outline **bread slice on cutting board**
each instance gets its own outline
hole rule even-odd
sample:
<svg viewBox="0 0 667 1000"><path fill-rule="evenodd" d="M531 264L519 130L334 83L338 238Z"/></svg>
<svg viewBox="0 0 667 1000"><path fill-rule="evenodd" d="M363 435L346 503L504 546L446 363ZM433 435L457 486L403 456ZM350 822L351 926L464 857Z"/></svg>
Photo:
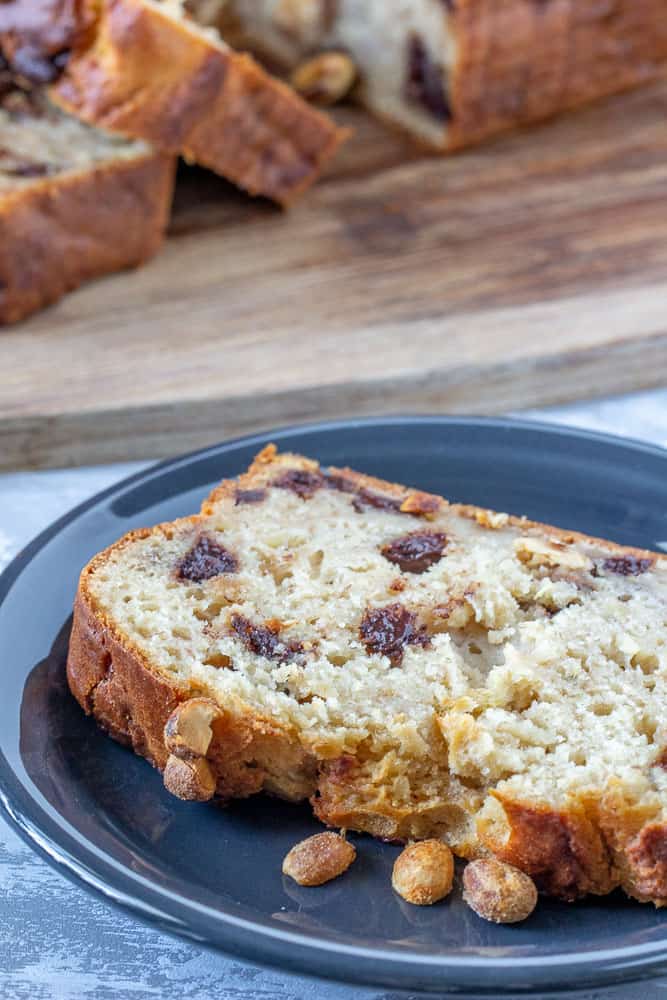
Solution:
<svg viewBox="0 0 667 1000"><path fill-rule="evenodd" d="M254 195L264 195L286 205L314 181L346 135L330 118L308 104L286 85L269 74L249 56L233 50L213 27L204 27L195 19L205 13L184 0L40 0L38 14L32 15L33 0L12 0L0 10L0 32L15 69L38 82L51 82L50 98L87 123L149 142L157 148L213 170Z"/></svg>
<svg viewBox="0 0 667 1000"><path fill-rule="evenodd" d="M86 125L58 110L40 89L21 89L0 65L0 324L16 322L90 279L143 263L159 249L169 217L176 158L154 151L148 144L115 136Z"/></svg>

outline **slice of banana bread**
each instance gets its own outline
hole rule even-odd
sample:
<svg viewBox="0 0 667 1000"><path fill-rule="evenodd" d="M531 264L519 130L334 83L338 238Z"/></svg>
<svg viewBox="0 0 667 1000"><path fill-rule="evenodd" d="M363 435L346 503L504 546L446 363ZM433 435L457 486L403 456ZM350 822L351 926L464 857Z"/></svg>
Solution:
<svg viewBox="0 0 667 1000"><path fill-rule="evenodd" d="M452 149L467 145L504 129L542 119L582 103L638 85L665 73L667 56L667 8L663 0L547 0L381 0L227 0L219 14L227 19L229 39L268 54L290 69L315 52L339 48L351 55L360 70L360 98L378 115L405 128L421 140L437 148Z"/></svg>
<svg viewBox="0 0 667 1000"><path fill-rule="evenodd" d="M20 89L0 63L0 323L11 323L56 300L85 281L104 274L139 265L156 252L161 243L170 212L175 158L155 152L143 142L129 141L89 127L62 113L38 90Z"/></svg>
<svg viewBox="0 0 667 1000"><path fill-rule="evenodd" d="M88 123L148 141L161 149L213 170L254 195L264 195L286 205L313 182L346 135L333 121L298 97L290 88L264 71L250 56L232 51L214 28L199 25L197 15L206 22L206 10L184 0L98 0L86 3L74 0L40 0L41 6L51 10L51 18L43 15L37 21L24 12L33 0L10 0L7 13L0 10L0 32L3 26L13 61L25 73L35 72L41 79L55 77L50 96L65 109Z"/></svg>
<svg viewBox="0 0 667 1000"><path fill-rule="evenodd" d="M620 886L637 899L667 904L667 558L473 507L451 505L440 498L344 470L322 469L315 462L269 448L239 480L222 482L196 516L131 534L95 558L82 572L67 667L71 691L104 728L164 770L166 787L187 799L239 797L264 790L294 800L309 798L321 821L391 839L441 837L465 858L491 853L533 875L542 890L568 900Z"/></svg>

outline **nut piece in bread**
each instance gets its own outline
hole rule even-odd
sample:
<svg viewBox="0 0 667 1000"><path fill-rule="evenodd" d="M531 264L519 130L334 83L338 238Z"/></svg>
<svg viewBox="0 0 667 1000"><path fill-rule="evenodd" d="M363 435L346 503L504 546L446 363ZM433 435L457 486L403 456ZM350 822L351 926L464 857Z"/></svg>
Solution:
<svg viewBox="0 0 667 1000"><path fill-rule="evenodd" d="M171 754L167 760L163 776L164 784L167 790L175 796L186 801L205 802L213 798L216 786L215 778L207 761L203 758L198 757L187 759Z"/></svg>
<svg viewBox="0 0 667 1000"><path fill-rule="evenodd" d="M295 845L288 853L283 861L282 872L300 885L311 887L320 886L340 876L351 866L356 857L356 849L345 838L333 832L328 831L311 837Z"/></svg>
<svg viewBox="0 0 667 1000"><path fill-rule="evenodd" d="M492 858L484 858L473 861L466 866L463 876L463 899L474 911L480 917L488 921L500 924L510 924L520 922L528 918L535 908L538 898L537 890L533 881L528 875L514 867Z"/></svg>
<svg viewBox="0 0 667 1000"><path fill-rule="evenodd" d="M209 749L213 735L211 724L220 713L218 706L211 699L201 698L191 698L180 704L169 717L164 729L165 745L170 754L186 759L193 757L205 757Z"/></svg>
<svg viewBox="0 0 667 1000"><path fill-rule="evenodd" d="M453 855L449 847L440 840L429 839L409 845L401 852L394 865L392 875L392 885L394 890L408 902L420 906L431 905L445 898L452 890L454 871L454 862Z"/></svg>
<svg viewBox="0 0 667 1000"><path fill-rule="evenodd" d="M353 60L344 52L324 52L304 62L293 71L290 77L290 83L298 93L311 102L324 105L332 105L344 99L354 86L357 73Z"/></svg>
<svg viewBox="0 0 667 1000"><path fill-rule="evenodd" d="M515 550L518 558L530 568L549 567L561 567L567 570L586 570L590 571L593 567L590 559L574 548L565 544L557 539L544 539L528 536L522 536L515 542Z"/></svg>

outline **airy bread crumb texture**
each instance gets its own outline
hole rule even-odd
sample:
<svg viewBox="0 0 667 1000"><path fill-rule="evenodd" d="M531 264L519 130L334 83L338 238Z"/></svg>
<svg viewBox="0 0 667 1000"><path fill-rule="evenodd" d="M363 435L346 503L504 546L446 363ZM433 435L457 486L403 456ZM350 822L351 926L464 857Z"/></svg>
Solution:
<svg viewBox="0 0 667 1000"><path fill-rule="evenodd" d="M151 152L148 145L140 141L132 141L86 125L56 108L39 89L28 91L15 87L0 95L0 195L32 185L36 179L86 170L103 163L110 163L147 157Z"/></svg>
<svg viewBox="0 0 667 1000"><path fill-rule="evenodd" d="M636 897L665 903L666 708L667 559L493 512L459 505L343 470L321 470L316 462L267 450L240 481L225 481L205 503L201 515L128 538L97 558L87 572L87 599L101 620L123 636L123 643L179 690L212 699L228 713L270 720L301 753L278 761L262 787L290 798L311 797L316 814L332 825L361 829L383 838L439 837L466 858L494 854L530 873L543 890L569 899L587 892L607 892L619 884Z"/></svg>

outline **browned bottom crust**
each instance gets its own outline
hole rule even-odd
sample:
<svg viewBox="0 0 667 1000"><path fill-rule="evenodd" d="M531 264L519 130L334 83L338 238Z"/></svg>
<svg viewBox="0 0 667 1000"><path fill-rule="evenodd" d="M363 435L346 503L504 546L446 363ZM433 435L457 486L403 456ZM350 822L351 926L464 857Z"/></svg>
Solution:
<svg viewBox="0 0 667 1000"><path fill-rule="evenodd" d="M285 205L311 184L346 135L326 116L303 102L290 88L270 76L248 56L222 48L142 0L105 0L90 44L73 49L64 75L52 89L52 98L84 121L151 142L158 148L182 155L188 160L210 168L254 195L265 195Z"/></svg>
<svg viewBox="0 0 667 1000"><path fill-rule="evenodd" d="M169 215L173 186L175 162L171 156L147 153L144 157L102 163L84 171L45 178L0 196L0 324L12 323L53 302L89 279L141 264L153 255L161 244Z"/></svg>
<svg viewBox="0 0 667 1000"><path fill-rule="evenodd" d="M656 823L642 807L625 799L622 790L612 786L602 801L589 801L584 794L563 812L535 803L524 803L491 793L499 812L482 814L475 838L465 838L466 822L461 822L462 836L453 848L464 858L489 852L529 873L543 892L569 901L590 893L605 894L620 886L637 900L667 906L667 825ZM458 824L470 802L457 805L454 785L442 799L413 808L396 809L385 795L373 794L362 766L352 754L335 760L320 760L300 746L297 734L243 707L229 705L213 725L213 740L207 756L216 780L216 794L222 800L267 791L292 800L309 799L317 817L329 826L356 829L390 841L437 837ZM84 569L77 595L67 668L68 684L80 704L106 731L163 770L168 757L163 732L168 717L179 703L204 692L166 681L154 671L141 653L117 633L91 597L88 581L108 555L102 552ZM401 499L412 510L428 515L438 498L346 470L337 473L353 484ZM204 512L224 491L261 484L269 466L282 461L270 447L260 455L249 472L236 483L223 483L204 504ZM471 506L457 509L484 524L487 512ZM115 544L122 547L137 537L136 532Z"/></svg>

